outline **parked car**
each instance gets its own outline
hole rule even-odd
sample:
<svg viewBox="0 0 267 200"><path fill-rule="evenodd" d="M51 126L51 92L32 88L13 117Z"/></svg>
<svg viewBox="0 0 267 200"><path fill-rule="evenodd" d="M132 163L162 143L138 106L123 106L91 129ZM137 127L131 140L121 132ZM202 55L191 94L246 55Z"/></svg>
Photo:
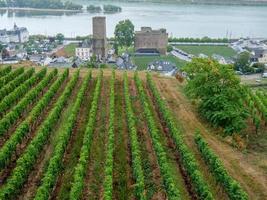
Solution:
<svg viewBox="0 0 267 200"><path fill-rule="evenodd" d="M263 78L267 78L267 73L263 73L262 76Z"/></svg>

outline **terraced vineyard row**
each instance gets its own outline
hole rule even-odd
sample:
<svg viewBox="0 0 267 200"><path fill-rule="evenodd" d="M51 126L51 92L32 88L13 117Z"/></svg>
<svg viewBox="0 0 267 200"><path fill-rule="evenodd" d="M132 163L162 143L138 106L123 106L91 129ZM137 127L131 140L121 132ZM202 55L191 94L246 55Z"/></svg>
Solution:
<svg viewBox="0 0 267 200"><path fill-rule="evenodd" d="M38 200L59 199L69 199L73 200L86 199L135 199L146 200L151 199L176 200L203 199L207 200L217 199L246 200L250 198L240 183L232 177L218 157L211 149L199 131L195 138L194 150L189 147L177 119L158 89L151 75L106 70L64 69L16 68L6 67L0 69L1 96L0 101L0 200L15 199L34 199Z"/></svg>

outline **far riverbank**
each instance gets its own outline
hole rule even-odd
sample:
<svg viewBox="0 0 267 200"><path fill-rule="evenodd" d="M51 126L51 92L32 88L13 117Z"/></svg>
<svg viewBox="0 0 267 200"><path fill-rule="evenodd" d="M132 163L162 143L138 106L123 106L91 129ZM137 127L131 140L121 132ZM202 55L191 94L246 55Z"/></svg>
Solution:
<svg viewBox="0 0 267 200"><path fill-rule="evenodd" d="M19 11L33 11L48 12L69 12L76 13L84 11L82 10L74 10L58 9L52 9L36 8L28 8L12 7L3 7L1 8L0 9L0 10L4 10Z"/></svg>

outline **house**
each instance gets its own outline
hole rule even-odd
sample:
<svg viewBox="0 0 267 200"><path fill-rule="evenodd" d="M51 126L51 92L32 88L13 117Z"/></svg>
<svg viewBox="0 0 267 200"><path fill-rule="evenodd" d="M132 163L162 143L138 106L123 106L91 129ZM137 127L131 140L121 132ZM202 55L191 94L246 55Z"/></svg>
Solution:
<svg viewBox="0 0 267 200"><path fill-rule="evenodd" d="M140 53L148 49L149 51L154 50L153 54L155 51L163 55L166 55L167 51L168 39L168 34L166 30L166 29L153 30L151 27L142 27L140 31L136 31L135 34L135 39L134 43L135 51Z"/></svg>
<svg viewBox="0 0 267 200"><path fill-rule="evenodd" d="M93 54L92 43L90 40L86 40L81 43L79 43L79 46L75 49L75 53L76 57L77 57L82 60L85 61L89 61L91 58Z"/></svg>
<svg viewBox="0 0 267 200"><path fill-rule="evenodd" d="M251 62L256 62L260 63L267 64L267 49L261 48L254 48L256 49L252 49L251 54Z"/></svg>
<svg viewBox="0 0 267 200"><path fill-rule="evenodd" d="M119 68L117 69L129 70L133 70L135 67L131 60L130 55L125 53L123 55L117 58L116 65Z"/></svg>
<svg viewBox="0 0 267 200"><path fill-rule="evenodd" d="M155 71L161 73L165 75L172 76L176 74L177 70L177 68L175 64L171 62L162 60L157 61L151 62L148 66L147 70L150 71Z"/></svg>
<svg viewBox="0 0 267 200"><path fill-rule="evenodd" d="M48 66L53 67L70 67L72 66L72 62L70 61L71 60L64 57L57 57L59 58L54 58L49 64Z"/></svg>
<svg viewBox="0 0 267 200"><path fill-rule="evenodd" d="M28 42L29 38L29 33L27 29L28 28L22 27L18 27L15 23L13 29L9 30L3 29L4 30L0 30L0 42L5 43L3 44L12 43L23 43Z"/></svg>
<svg viewBox="0 0 267 200"><path fill-rule="evenodd" d="M77 58L73 61L72 68L77 68L85 63L84 62L84 61L79 58Z"/></svg>

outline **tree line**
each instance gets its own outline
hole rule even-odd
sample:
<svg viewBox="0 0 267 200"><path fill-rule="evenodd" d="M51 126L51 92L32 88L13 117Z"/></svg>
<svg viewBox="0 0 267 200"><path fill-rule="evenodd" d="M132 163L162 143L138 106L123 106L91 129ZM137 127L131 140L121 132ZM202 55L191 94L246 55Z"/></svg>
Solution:
<svg viewBox="0 0 267 200"><path fill-rule="evenodd" d="M82 9L82 5L76 4L69 1L63 2L60 0L0 0L0 7L12 7L27 8L31 8L50 9L57 9L76 10L80 10Z"/></svg>

